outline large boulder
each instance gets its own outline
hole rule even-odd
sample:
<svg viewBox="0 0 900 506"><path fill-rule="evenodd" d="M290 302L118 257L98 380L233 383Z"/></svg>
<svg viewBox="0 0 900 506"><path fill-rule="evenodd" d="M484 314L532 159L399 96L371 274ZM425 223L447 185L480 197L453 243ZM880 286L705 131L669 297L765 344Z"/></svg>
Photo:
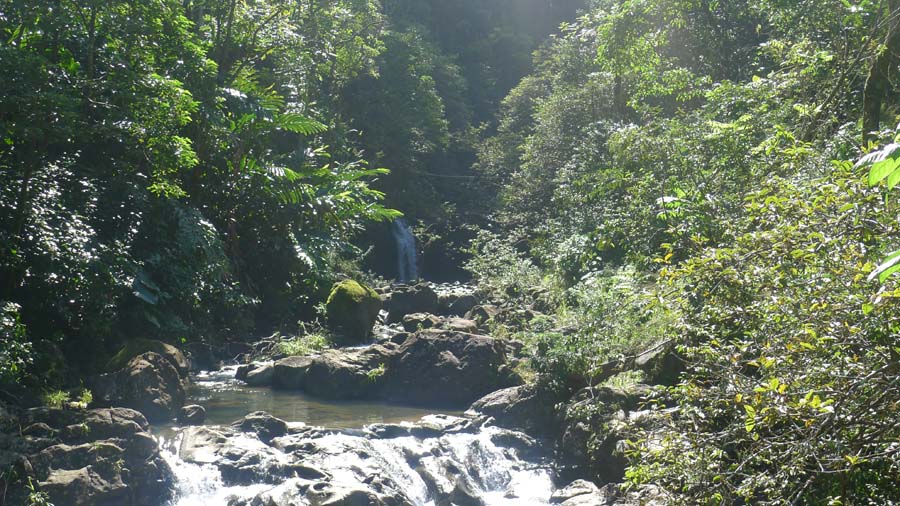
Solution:
<svg viewBox="0 0 900 506"><path fill-rule="evenodd" d="M559 455L558 474L562 477L575 478L589 475L601 483L622 482L627 465L623 441L629 438L626 421L631 413L637 410L643 400L652 390L647 385L636 384L624 388L602 387L589 387L578 392L562 409L561 434L558 444Z"/></svg>
<svg viewBox="0 0 900 506"><path fill-rule="evenodd" d="M169 344L160 341L147 339L131 339L125 343L123 347L113 358L108 361L106 368L107 372L115 372L122 369L134 358L148 352L153 352L163 357L171 363L182 377L186 377L190 368L189 363L182 352L177 348Z"/></svg>
<svg viewBox="0 0 900 506"><path fill-rule="evenodd" d="M400 287L392 294L389 305L387 323L397 323L402 322L404 316L409 314L418 313L429 313L433 314L439 311L439 302L437 294L428 284L422 283L412 286Z"/></svg>
<svg viewBox="0 0 900 506"><path fill-rule="evenodd" d="M510 369L507 363L506 348L502 342L489 337L445 330L431 329L414 334L402 344L387 369L385 376L385 395L389 400L422 405L449 406L464 406L492 391L521 384L521 378Z"/></svg>
<svg viewBox="0 0 900 506"><path fill-rule="evenodd" d="M353 280L345 280L334 285L326 303L326 314L329 325L337 331L339 344L354 344L367 342L381 309L381 298L374 290Z"/></svg>
<svg viewBox="0 0 900 506"><path fill-rule="evenodd" d="M91 386L95 402L100 405L128 407L137 410L153 422L164 422L170 420L184 403L185 393L180 374L170 361L155 352L147 352L131 359L123 370L104 375L94 380Z"/></svg>
<svg viewBox="0 0 900 506"><path fill-rule="evenodd" d="M357 350L327 350L312 360L307 369L304 381L304 390L313 395L331 399L358 399L379 397L387 367L395 352L394 349L385 344Z"/></svg>
<svg viewBox="0 0 900 506"><path fill-rule="evenodd" d="M304 388L307 372L313 361L313 357L303 356L292 356L276 361L274 365L272 383L273 388L293 390L299 390Z"/></svg>
<svg viewBox="0 0 900 506"><path fill-rule="evenodd" d="M501 427L520 430L537 435L547 435L555 431L557 423L555 406L558 401L554 396L532 384L512 387L491 392L471 405L469 412L474 414L492 418L494 423Z"/></svg>
<svg viewBox="0 0 900 506"><path fill-rule="evenodd" d="M160 455L156 441L147 431L149 425L145 417L136 411L124 408L111 408L86 411L42 409L30 410L22 416L21 422L48 427L55 437L39 441L32 437L31 444L39 444L27 458L27 477L32 479L38 490L48 495L50 502L58 506L117 505L151 506L163 503L171 496L173 485L172 472ZM23 482L10 490L11 504L18 504L18 498L29 492Z"/></svg>
<svg viewBox="0 0 900 506"><path fill-rule="evenodd" d="M272 386L274 374L274 365L271 363L265 363L247 372L243 381L249 386L254 387L265 387Z"/></svg>

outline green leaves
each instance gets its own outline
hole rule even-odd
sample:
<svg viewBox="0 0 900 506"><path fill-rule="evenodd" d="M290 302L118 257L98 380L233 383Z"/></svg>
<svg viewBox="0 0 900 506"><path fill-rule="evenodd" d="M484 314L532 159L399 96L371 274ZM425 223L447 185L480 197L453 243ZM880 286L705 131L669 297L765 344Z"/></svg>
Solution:
<svg viewBox="0 0 900 506"><path fill-rule="evenodd" d="M855 168L871 166L868 177L868 182L869 186L875 186L887 178L887 184L889 190L894 188L900 180L900 144L896 143L891 143L862 157L856 164Z"/></svg>

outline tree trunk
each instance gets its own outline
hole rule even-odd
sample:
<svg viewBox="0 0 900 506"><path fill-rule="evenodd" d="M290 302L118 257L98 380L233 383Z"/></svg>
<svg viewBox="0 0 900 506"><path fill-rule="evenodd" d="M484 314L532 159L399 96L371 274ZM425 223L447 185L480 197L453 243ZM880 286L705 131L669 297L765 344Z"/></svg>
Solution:
<svg viewBox="0 0 900 506"><path fill-rule="evenodd" d="M891 90L891 82L890 78L891 70L900 60L900 0L890 0L887 24L887 33L883 45L873 60L864 89L862 126L863 132L863 144L867 144L880 129L882 107Z"/></svg>

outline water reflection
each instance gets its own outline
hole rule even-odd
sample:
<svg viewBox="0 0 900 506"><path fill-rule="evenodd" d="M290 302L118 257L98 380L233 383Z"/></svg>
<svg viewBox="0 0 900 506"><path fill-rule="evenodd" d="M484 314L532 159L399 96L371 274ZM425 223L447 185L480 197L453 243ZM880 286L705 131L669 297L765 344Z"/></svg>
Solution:
<svg viewBox="0 0 900 506"><path fill-rule="evenodd" d="M302 422L309 425L333 428L360 428L371 423L398 423L402 421L414 422L435 411L425 409L374 402L356 401L328 401L317 399L299 392L249 387L234 379L235 368L229 367L220 371L198 374L188 392L189 403L202 405L206 410L206 425L227 425L254 411L265 411L276 417L289 422ZM447 414L456 415L460 412L442 411Z"/></svg>

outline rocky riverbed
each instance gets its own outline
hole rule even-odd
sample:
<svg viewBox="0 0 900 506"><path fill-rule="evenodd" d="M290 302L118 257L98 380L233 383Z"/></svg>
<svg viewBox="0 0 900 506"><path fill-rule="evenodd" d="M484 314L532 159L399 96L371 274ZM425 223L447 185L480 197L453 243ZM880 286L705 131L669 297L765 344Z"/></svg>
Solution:
<svg viewBox="0 0 900 506"><path fill-rule="evenodd" d="M624 469L622 421L641 417L639 407L651 388L642 384L626 390L593 386L564 399L524 381L516 371L522 345L484 335L492 318L530 318L533 308L520 310L481 303L466 286L437 291L424 284L380 293L385 305L371 340L359 345L326 350L308 356L278 357L256 362L252 352L242 354L244 364L227 365L212 371L198 371L177 348L155 341L134 341L111 361L110 371L89 380L96 397L91 410L69 404L62 408L0 409L0 463L6 471L0 478L0 506L49 502L57 506L286 506L290 505L331 506L433 506L663 504L655 490L621 492ZM623 364L609 364L609 374L630 366L659 372L665 353L653 352Z"/></svg>

